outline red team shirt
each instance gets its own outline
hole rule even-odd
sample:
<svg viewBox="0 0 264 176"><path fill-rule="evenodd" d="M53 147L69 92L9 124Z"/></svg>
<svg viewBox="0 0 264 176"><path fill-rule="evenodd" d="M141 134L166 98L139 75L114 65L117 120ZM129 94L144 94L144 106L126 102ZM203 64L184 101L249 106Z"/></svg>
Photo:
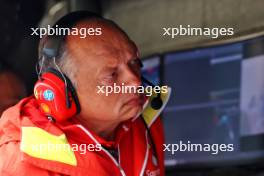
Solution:
<svg viewBox="0 0 264 176"><path fill-rule="evenodd" d="M160 118L153 119L148 131L143 118L139 118L127 121L119 125L117 129L114 141L106 141L81 125L77 120L73 118L63 123L58 124L48 121L46 117L41 114L38 108L38 104L34 98L30 97L22 100L19 104L8 109L3 115L0 121L0 175L5 176L29 175L46 176L70 175L77 176L95 175L96 176L149 176L164 175L164 161L163 148L164 138L162 126ZM47 150L42 151L35 146L48 145L53 144L66 144L77 148L81 146L86 146L88 150L64 150L56 149L56 152L47 152Z"/></svg>

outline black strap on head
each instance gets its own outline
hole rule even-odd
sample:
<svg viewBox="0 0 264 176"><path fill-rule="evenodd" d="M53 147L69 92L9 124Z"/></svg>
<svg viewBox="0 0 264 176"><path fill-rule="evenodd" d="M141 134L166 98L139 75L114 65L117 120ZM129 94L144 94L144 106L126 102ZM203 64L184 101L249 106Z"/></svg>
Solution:
<svg viewBox="0 0 264 176"><path fill-rule="evenodd" d="M76 25L76 23L84 19L99 18L103 18L99 15L88 11L76 11L68 14L59 19L53 26L53 28L68 28L70 29ZM41 54L49 58L58 57L60 48L63 41L67 35L50 35L52 36L47 36L48 38L44 45L43 49Z"/></svg>
<svg viewBox="0 0 264 176"><path fill-rule="evenodd" d="M40 58L50 59L54 59L55 62L58 56L59 57L61 47L67 35L65 32L64 34L60 35L56 35L45 36L47 37L43 47L40 52L41 57ZM60 19L53 25L53 29L60 28L66 28L70 30L71 32L71 28L73 28L76 23L80 21L85 19L98 18L102 18L102 17L94 13L87 11L75 11L64 16ZM69 109L71 106L70 99L68 94L68 90L70 91L76 104L77 108L77 113L81 112L80 111L80 105L78 99L77 94L71 81L67 77L66 75L59 70L49 69L46 70L55 74L65 81L65 87L66 87L65 91L66 99L67 97L66 104Z"/></svg>

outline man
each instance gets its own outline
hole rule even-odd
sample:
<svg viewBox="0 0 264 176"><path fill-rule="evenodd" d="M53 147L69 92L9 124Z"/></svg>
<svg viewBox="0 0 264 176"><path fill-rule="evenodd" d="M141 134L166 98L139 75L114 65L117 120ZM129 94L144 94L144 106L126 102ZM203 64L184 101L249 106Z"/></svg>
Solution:
<svg viewBox="0 0 264 176"><path fill-rule="evenodd" d="M80 113L63 122L54 121L44 116L40 111L38 102L39 92L35 93L37 99L30 97L22 100L19 104L5 112L0 122L0 171L1 175L78 175L96 175L100 176L115 175L126 175L130 176L147 175L164 175L163 156L163 133L161 123L159 118L148 119L146 124L143 118L137 116L142 111L143 99L136 93L111 93L107 96L98 92L98 86L111 86L115 83L119 85L134 86L141 86L140 71L138 65L132 69L129 64L138 58L138 52L136 46L120 28L111 21L98 17L77 20L74 27L78 29L101 28L101 35L93 35L83 38L78 35L67 35L60 53L60 57L55 60L43 60L43 64L40 69L45 72L48 67L52 67L65 74L72 82L77 92L81 109ZM70 144L74 150L65 150L65 148L54 148L65 144ZM47 41L46 37L40 43L40 52ZM47 94L47 98L54 98L53 94ZM83 151L83 146L87 147Z"/></svg>
<svg viewBox="0 0 264 176"><path fill-rule="evenodd" d="M4 110L11 106L15 105L19 100L26 96L26 92L25 87L21 80L12 72L7 70L0 70L0 117Z"/></svg>

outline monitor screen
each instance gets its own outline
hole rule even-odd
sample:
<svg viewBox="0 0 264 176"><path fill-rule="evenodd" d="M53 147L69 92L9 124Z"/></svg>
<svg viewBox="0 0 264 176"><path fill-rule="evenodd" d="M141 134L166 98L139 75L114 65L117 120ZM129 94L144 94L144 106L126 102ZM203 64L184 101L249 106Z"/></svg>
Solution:
<svg viewBox="0 0 264 176"><path fill-rule="evenodd" d="M249 59L244 60L241 67L242 67L241 90L240 96L241 124L240 133L241 139L240 141L241 145L241 150L245 152L250 152L260 150L258 151L264 150L264 54L254 56Z"/></svg>
<svg viewBox="0 0 264 176"><path fill-rule="evenodd" d="M235 164L255 161L259 157L264 158L264 66L264 41L261 36L260 38L228 44L195 49L165 54L163 62L163 83L172 87L172 93L170 101L164 111L163 116L166 144L174 145L175 152L167 150L165 154L166 161L165 162L167 166L202 165L220 165L233 163Z"/></svg>

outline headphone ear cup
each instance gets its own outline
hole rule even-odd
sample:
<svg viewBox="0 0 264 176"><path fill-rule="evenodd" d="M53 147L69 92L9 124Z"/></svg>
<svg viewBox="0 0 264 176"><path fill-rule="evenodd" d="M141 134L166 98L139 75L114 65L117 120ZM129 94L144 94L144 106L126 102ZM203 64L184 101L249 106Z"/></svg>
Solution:
<svg viewBox="0 0 264 176"><path fill-rule="evenodd" d="M64 80L57 75L52 72L47 72L42 74L41 79L38 80L34 87L34 94L37 101L39 105L41 112L43 112L46 116L51 117L57 121L64 121L78 113L78 104L73 96L72 91L68 91L66 86ZM70 108L69 106L68 108L66 103L68 98L69 98L70 104ZM68 95L65 94L65 93L67 89Z"/></svg>

